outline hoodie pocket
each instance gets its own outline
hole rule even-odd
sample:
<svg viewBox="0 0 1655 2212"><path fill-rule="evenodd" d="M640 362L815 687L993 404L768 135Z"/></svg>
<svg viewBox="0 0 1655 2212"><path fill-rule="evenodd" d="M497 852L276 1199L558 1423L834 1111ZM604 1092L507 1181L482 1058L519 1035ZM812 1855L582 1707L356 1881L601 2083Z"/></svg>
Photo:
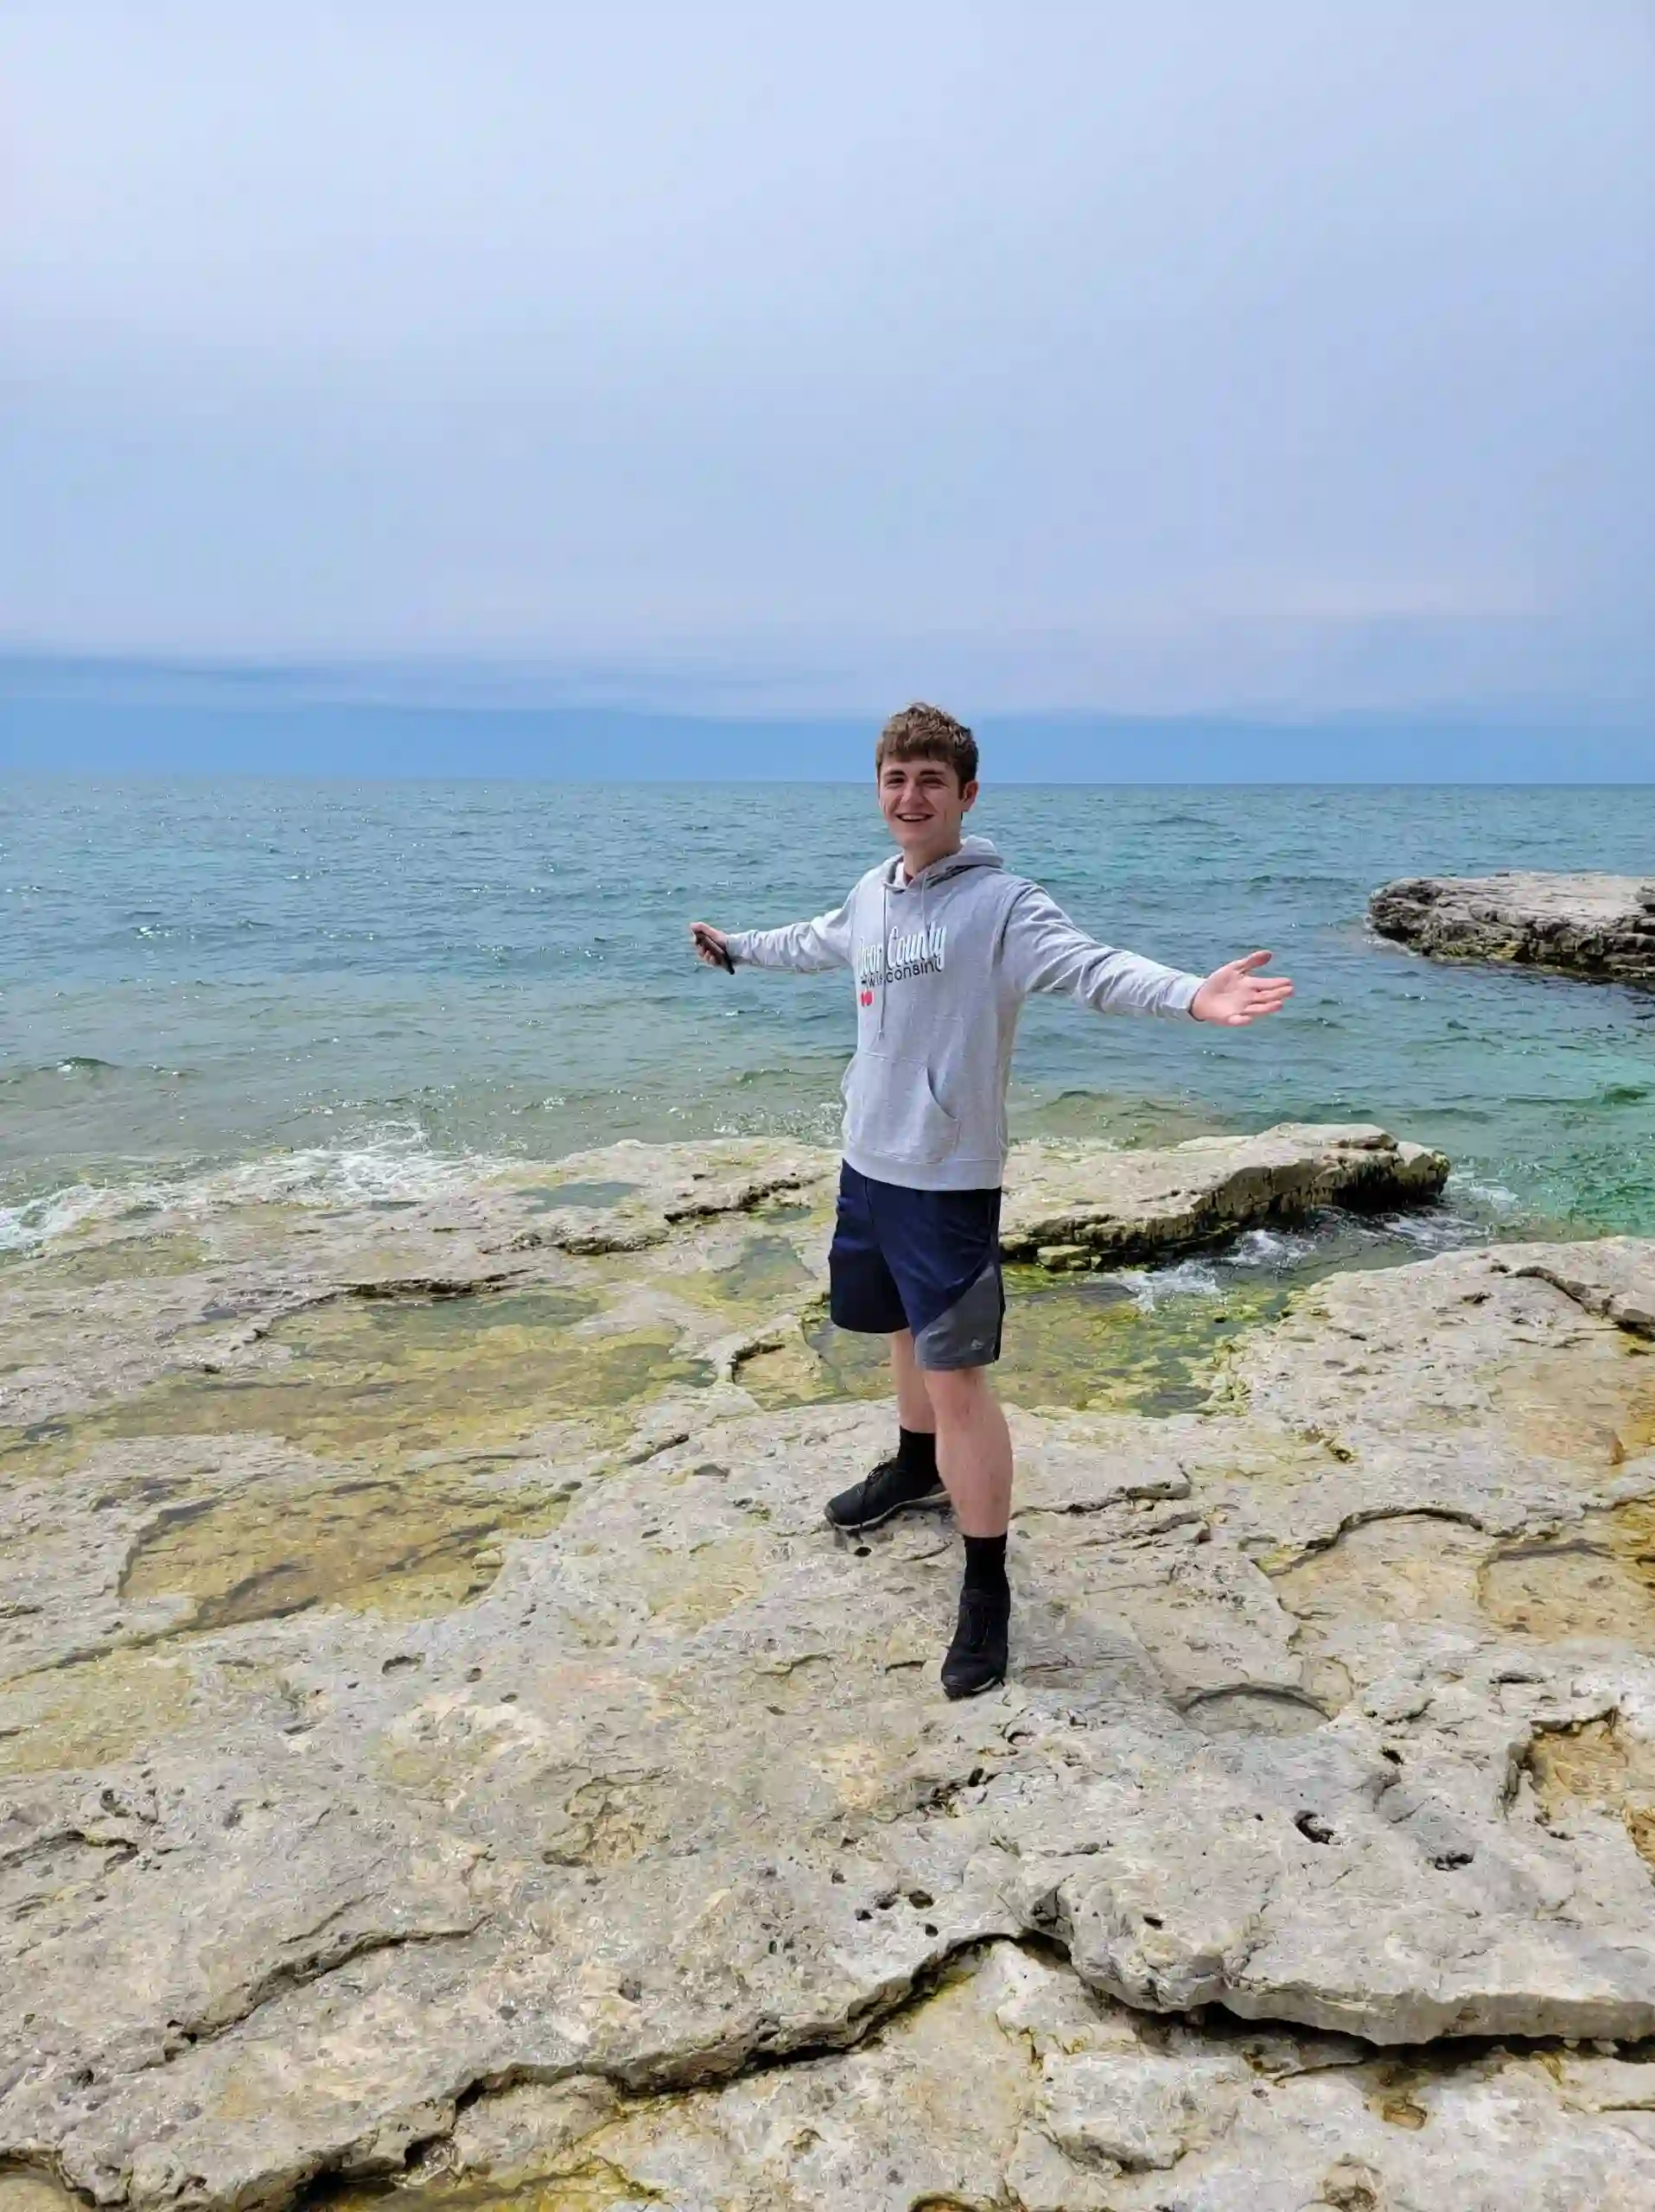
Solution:
<svg viewBox="0 0 1655 2212"><path fill-rule="evenodd" d="M879 1156L925 1164L938 1164L953 1152L958 1141L959 1124L937 1100L926 1065L915 1060L866 1051L858 1052L848 1067L842 1086L846 1103L845 1135L847 1145Z"/></svg>

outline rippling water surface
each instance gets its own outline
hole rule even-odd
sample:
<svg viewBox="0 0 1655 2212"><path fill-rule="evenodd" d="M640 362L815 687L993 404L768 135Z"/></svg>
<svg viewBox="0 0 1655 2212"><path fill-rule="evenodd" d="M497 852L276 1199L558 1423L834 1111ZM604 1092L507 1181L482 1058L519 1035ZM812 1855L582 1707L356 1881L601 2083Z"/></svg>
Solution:
<svg viewBox="0 0 1655 2212"><path fill-rule="evenodd" d="M474 1157L551 1157L615 1138L782 1130L831 1138L854 1013L844 979L714 974L688 959L686 920L760 926L822 909L887 848L869 792L840 787L222 782L0 784L0 1245L20 1250L98 1192L195 1180L239 1196L322 1188L387 1199L463 1173ZM1372 1118L1451 1153L1461 1212L1503 1221L1655 1230L1655 995L1518 972L1428 964L1370 938L1362 922L1368 890L1391 876L1533 866L1655 873L1655 789L1132 789L1017 787L988 793L974 823L1099 937L1196 969L1266 945L1299 985L1286 1014L1251 1033L1098 1019L1062 1001L1031 1003L1021 1037L1013 1109L1016 1127L1143 1141L1289 1119Z"/></svg>

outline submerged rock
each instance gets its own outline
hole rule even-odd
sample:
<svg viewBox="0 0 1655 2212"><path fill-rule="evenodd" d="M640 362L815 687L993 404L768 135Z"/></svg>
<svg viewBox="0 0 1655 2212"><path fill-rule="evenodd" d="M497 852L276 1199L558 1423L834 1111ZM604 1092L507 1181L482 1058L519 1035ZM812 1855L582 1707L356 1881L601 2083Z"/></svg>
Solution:
<svg viewBox="0 0 1655 2212"><path fill-rule="evenodd" d="M1232 1342L1201 1411L1017 1411L1015 1669L1004 1690L958 1707L936 1688L959 1564L949 1521L918 1516L848 1543L824 1526L820 1504L889 1443L883 1407L759 1404L737 1356L816 1281L832 1185L795 1156L779 1190L757 1148L720 1164L717 1206L665 1217L693 1173L633 1150L571 1169L596 1211L648 1198L660 1235L600 1253L512 1241L562 1206L507 1186L384 1233L362 1220L280 1225L264 1261L231 1223L196 1230L265 1319L204 1372L145 1372L137 1322L121 1361L60 1383L58 1415L12 1429L0 1510L0 2159L133 2212L281 2203L321 2177L402 2177L423 2193L530 2187L544 2207L982 2203L1136 2212L1465 2202L1498 2212L1652 2202L1655 2099L1637 2041L1655 2032L1655 1243L1506 1247L1325 1280ZM1076 1223L1130 1217L1107 1183L1122 1159L1147 1160L1144 1209L1187 1235L1209 1149L1079 1161ZM1315 1133L1223 1155L1266 1205L1285 1156L1303 1204L1325 1159L1395 1177L1406 1153L1372 1133ZM74 1344L48 1261L10 1292ZM1615 2038L1615 2056L1456 2038ZM1028 1178L1036 1214L1064 1170L1050 1152ZM1084 1299L1096 1286L1056 1279L1039 1299Z"/></svg>
<svg viewBox="0 0 1655 2212"><path fill-rule="evenodd" d="M1600 874L1554 874L1511 871L1476 879L1429 878L1398 880L1372 893L1369 916L1375 931L1433 957L1523 964L1601 980L1655 982L1655 880Z"/></svg>

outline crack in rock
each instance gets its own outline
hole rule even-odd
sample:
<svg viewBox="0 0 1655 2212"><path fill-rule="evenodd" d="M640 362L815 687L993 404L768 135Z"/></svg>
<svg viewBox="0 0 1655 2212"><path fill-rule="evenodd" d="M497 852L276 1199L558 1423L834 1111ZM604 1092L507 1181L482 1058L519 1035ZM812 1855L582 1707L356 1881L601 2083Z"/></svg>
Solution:
<svg viewBox="0 0 1655 2212"><path fill-rule="evenodd" d="M133 1652L0 1689L0 1853L25 1908L0 1916L0 2146L131 2212L222 2212L391 2175L415 2191L501 2181L519 2153L551 2180L599 2176L683 2209L771 2202L907 2212L926 2201L1150 2212L1173 2184L1204 2212L1289 2212L1373 2183L1384 2202L1514 2207L1655 2202L1638 2114L1627 2040L1655 2032L1655 1920L1639 1780L1655 1731L1655 1597L1644 1616L1645 1357L1621 1323L1655 1292L1655 1246L1607 1239L1603 1246L1465 1254L1328 1283L1236 1347L1232 1399L1164 1419L1012 1411L1024 1478L1009 1549L1018 1662L1003 1689L954 1707L933 1687L955 1590L947 1522L892 1526L862 1556L821 1528L821 1498L863 1473L889 1440L882 1408L845 1402L763 1410L726 1382L656 1389L597 1444L544 1429L489 1480L533 1479L558 1508L450 1605L379 1612L338 1601L194 1634L176 1659ZM31 1490L6 1496L10 1651L152 1628L125 1572L135 1524L181 1515L300 1465L293 1452L232 1436L55 1456ZM673 1253L605 1271L631 1306L670 1295L704 1347L764 1311L727 1302L741 1236L691 1211ZM651 1204L691 1198L682 1156L624 1165ZM1474 2039L1539 2034L1616 2038L1620 2056ZM1597 1313L1537 1277L1533 1262L1603 1293ZM426 1222L412 1229L402 1273L430 1281ZM1160 1172L1182 1204L1195 1170L1182 1158ZM520 1193L482 1223L491 1236L529 1210ZM565 1300L575 1261L535 1262ZM748 1285L789 1279L767 1251ZM720 1174L767 1173L755 1149Z"/></svg>

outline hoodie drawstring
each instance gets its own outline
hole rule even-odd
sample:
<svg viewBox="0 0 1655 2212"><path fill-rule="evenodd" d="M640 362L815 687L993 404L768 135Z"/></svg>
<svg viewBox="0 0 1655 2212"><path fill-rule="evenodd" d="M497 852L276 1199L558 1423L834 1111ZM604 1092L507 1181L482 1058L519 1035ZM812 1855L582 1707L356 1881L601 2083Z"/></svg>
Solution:
<svg viewBox="0 0 1655 2212"><path fill-rule="evenodd" d="M882 1039L884 1030L888 975L889 911L889 884L882 882L882 936L878 964L876 1039Z"/></svg>
<svg viewBox="0 0 1655 2212"><path fill-rule="evenodd" d="M928 945L928 893L933 880L942 885L976 868L989 866L997 870L1003 865L992 844L985 838L974 837L964 840L959 850L942 862L934 862L905 884L896 882L895 872L903 866L899 856L881 874L882 906L882 938L877 957L875 989L878 1008L875 1023L875 1042L882 1039L885 1027L886 1001L890 976L890 899L893 887L918 890L919 942L922 947Z"/></svg>

